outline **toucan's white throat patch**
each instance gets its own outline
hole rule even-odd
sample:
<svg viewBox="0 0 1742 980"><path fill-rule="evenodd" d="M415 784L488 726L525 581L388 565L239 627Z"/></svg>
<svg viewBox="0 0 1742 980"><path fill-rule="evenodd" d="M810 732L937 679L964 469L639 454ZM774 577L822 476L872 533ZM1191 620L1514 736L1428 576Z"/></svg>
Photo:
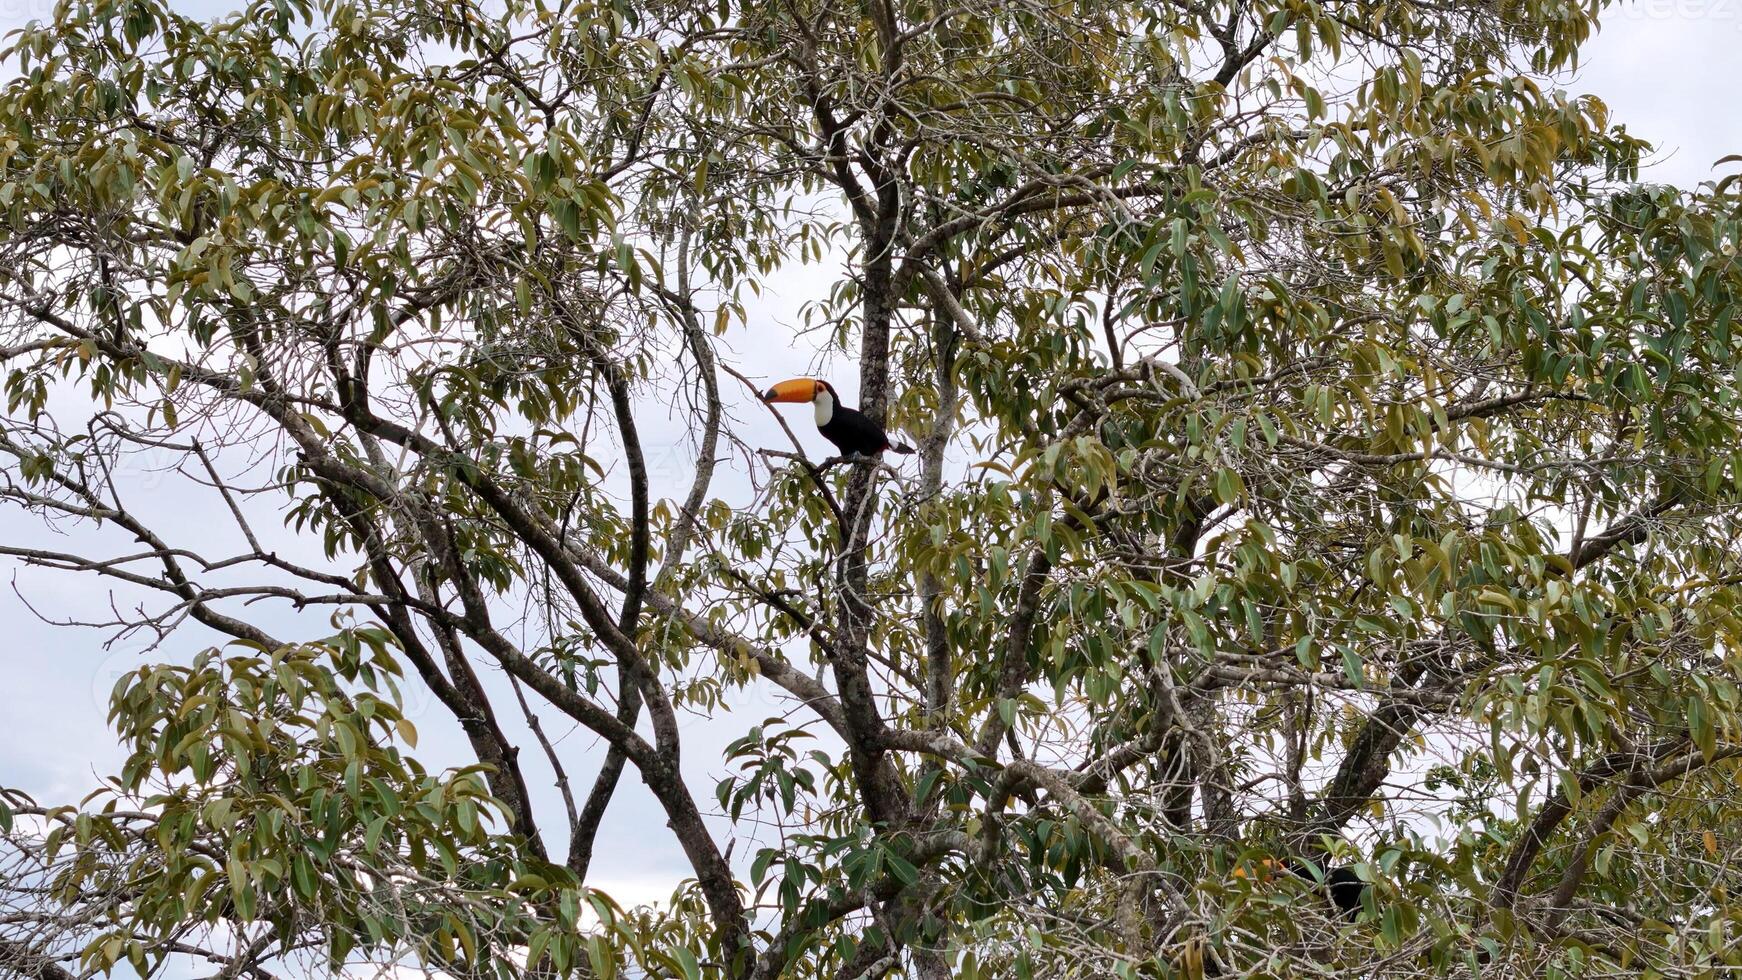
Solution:
<svg viewBox="0 0 1742 980"><path fill-rule="evenodd" d="M818 427L826 425L832 417L834 409L834 399L827 388L819 388L813 399L815 422Z"/></svg>

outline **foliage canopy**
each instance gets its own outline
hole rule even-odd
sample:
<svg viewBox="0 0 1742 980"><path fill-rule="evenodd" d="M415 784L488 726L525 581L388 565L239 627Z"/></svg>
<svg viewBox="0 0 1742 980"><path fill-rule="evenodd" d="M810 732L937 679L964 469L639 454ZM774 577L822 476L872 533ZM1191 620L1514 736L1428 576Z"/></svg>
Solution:
<svg viewBox="0 0 1742 980"><path fill-rule="evenodd" d="M0 107L1 500L80 531L71 549L0 544L12 561L110 583L139 604L107 625L167 651L117 686L111 717L131 757L96 797L66 808L5 793L0 965L47 977L203 955L228 976L272 976L395 959L456 976L856 977L1706 975L1737 966L1737 604L1739 199L1727 181L1689 191L1637 184L1643 151L1595 99L1558 90L1600 7L1553 2L900 0L256 3L206 24L150 0L62 0L54 20L13 37ZM757 308L773 276L810 267L809 338L856 367L861 407L921 447L903 470L748 444L755 346L788 342ZM656 799L693 873L666 904L627 909L587 883L601 818L618 788L637 781ZM163 531L120 475L147 457L229 525L190 541ZM419 764L400 691L422 686L463 731L476 763L435 773ZM675 405L699 459L689 486L661 486L642 429ZM738 725L712 784L696 780L687 712ZM1371 883L1354 922L1336 916L1308 880L1336 865ZM544 732L578 723L610 747L585 769ZM265 520L325 546L313 564L280 553ZM772 720L728 710L748 689L787 703ZM1310 873L1266 878L1271 857Z"/></svg>

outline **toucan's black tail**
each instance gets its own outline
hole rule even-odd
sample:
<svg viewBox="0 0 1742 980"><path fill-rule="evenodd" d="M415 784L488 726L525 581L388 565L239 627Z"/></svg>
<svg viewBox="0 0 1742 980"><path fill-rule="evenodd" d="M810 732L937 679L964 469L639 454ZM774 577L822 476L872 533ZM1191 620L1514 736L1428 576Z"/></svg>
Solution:
<svg viewBox="0 0 1742 980"><path fill-rule="evenodd" d="M904 444L891 441L887 447L889 451L901 454L913 454L917 451L912 447Z"/></svg>

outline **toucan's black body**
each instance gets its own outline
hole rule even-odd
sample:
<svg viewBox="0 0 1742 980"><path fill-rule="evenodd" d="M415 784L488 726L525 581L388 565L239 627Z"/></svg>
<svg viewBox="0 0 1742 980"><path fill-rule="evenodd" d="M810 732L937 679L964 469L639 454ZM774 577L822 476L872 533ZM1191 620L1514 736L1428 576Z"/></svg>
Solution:
<svg viewBox="0 0 1742 980"><path fill-rule="evenodd" d="M819 426L819 432L845 455L856 455L868 456L880 453L887 449L900 453L913 453L913 448L892 443L883 429L878 426L867 416L855 409L837 405L833 411L829 421Z"/></svg>
<svg viewBox="0 0 1742 980"><path fill-rule="evenodd" d="M1346 917L1353 919L1358 915L1362 907L1363 895L1368 886L1351 867L1338 867L1330 870L1327 875L1326 886L1331 901Z"/></svg>
<svg viewBox="0 0 1742 980"><path fill-rule="evenodd" d="M819 379L796 379L776 385L762 396L766 402L809 402L814 406L816 423L821 434L845 456L874 456L886 450L904 454L914 453L913 447L890 441L885 430L860 411L843 405L831 385Z"/></svg>
<svg viewBox="0 0 1742 980"><path fill-rule="evenodd" d="M1357 917L1362 907L1363 894L1368 885L1350 865L1325 869L1323 887L1333 905L1347 918L1352 920ZM1292 873L1311 882L1317 881L1311 869L1303 863L1286 860L1285 864Z"/></svg>
<svg viewBox="0 0 1742 980"><path fill-rule="evenodd" d="M1247 879L1269 880L1275 872L1284 870L1314 885L1336 908L1346 918L1352 921L1358 918L1365 894L1371 885L1362 879L1353 866L1324 867L1322 885L1318 875L1308 863L1292 858L1261 860L1255 869L1237 868L1234 872L1235 877Z"/></svg>

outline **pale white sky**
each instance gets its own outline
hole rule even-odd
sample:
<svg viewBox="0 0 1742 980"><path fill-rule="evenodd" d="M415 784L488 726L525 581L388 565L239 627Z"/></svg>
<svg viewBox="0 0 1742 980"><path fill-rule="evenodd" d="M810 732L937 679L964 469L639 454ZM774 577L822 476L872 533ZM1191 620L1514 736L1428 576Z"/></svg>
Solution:
<svg viewBox="0 0 1742 980"><path fill-rule="evenodd" d="M106 597L86 580L32 575L0 565L0 621L10 642L0 649L0 732L0 784L22 789L49 803L74 802L119 765L120 753L104 721L107 693L117 676L141 662L138 647L105 651L97 634L42 625L13 592L12 583L45 615L90 615L106 605ZM1719 157L1742 150L1742 115L1734 110L1742 69L1742 0L1649 0L1609 13L1607 29L1588 47L1582 70L1562 87L1602 97L1629 131L1654 141L1663 149L1643 179L1686 186L1741 167L1711 168ZM664 825L664 820L631 773L602 830L594 881L627 902L660 898L687 870ZM777 377L819 369L808 347L775 324L792 324L798 304L829 289L822 276L799 272L781 277L777 292L752 318L776 336L754 336L737 327L726 339L753 375ZM691 456L679 419L644 418L656 473L670 480L666 495L679 496L686 484ZM720 737L701 721L691 724L686 762L704 805L711 806ZM463 761L462 742L438 712L412 707L424 737L420 753L432 766ZM195 535L210 531L209 510L165 495L149 502L173 532ZM578 731L562 744L565 763L583 793L601 753L591 735ZM0 0L0 32L52 14L52 0ZM46 540L41 526L12 508L0 509L0 541ZM747 436L778 446L778 430L756 419L759 411L726 381ZM541 765L528 769L550 833L560 836L560 810ZM171 643L172 654L184 656L203 642L192 630ZM226 3L201 0L180 5L192 15L228 10ZM169 482L140 471L130 477L139 494ZM310 624L282 620L274 625L292 637L312 637ZM857 371L838 366L832 372L851 399ZM522 759L541 759L536 746L527 740ZM755 849L741 843L734 856L747 859ZM809 425L793 426L808 439Z"/></svg>

